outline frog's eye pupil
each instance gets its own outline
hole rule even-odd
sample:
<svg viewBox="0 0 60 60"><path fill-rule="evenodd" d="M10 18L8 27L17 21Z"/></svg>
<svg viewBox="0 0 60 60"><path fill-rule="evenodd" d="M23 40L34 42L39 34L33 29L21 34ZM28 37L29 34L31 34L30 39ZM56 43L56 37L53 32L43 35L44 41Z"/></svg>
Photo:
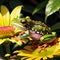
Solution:
<svg viewBox="0 0 60 60"><path fill-rule="evenodd" d="M21 20L21 23L24 24L27 22L25 20Z"/></svg>
<svg viewBox="0 0 60 60"><path fill-rule="evenodd" d="M32 28L32 31L34 31L34 28Z"/></svg>

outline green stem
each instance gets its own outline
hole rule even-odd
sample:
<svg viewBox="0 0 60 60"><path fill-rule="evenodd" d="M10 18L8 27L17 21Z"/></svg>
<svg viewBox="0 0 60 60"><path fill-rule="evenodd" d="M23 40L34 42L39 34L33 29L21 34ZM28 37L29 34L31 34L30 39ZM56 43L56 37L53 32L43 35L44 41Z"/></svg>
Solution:
<svg viewBox="0 0 60 60"><path fill-rule="evenodd" d="M6 53L10 54L10 42L8 40L6 43L5 41L4 47L5 45Z"/></svg>
<svg viewBox="0 0 60 60"><path fill-rule="evenodd" d="M5 60L9 60L9 56L5 57L5 54L10 54L10 42L9 41L5 41L3 44L4 48L3 46L4 51L3 49L4 53L3 51L4 55L3 57L4 59Z"/></svg>
<svg viewBox="0 0 60 60"><path fill-rule="evenodd" d="M0 56L4 56L4 54L3 45L0 45Z"/></svg>
<svg viewBox="0 0 60 60"><path fill-rule="evenodd" d="M10 54L10 42L8 40L6 43L5 41L4 47L5 45L6 53L6 54ZM9 56L3 58L6 60L9 60Z"/></svg>

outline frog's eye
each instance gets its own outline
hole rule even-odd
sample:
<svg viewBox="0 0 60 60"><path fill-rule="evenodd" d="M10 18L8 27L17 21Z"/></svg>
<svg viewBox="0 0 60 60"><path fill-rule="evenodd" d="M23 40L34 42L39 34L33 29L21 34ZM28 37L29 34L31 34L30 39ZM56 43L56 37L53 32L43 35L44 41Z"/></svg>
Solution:
<svg viewBox="0 0 60 60"><path fill-rule="evenodd" d="M26 20L23 19L19 21L22 23L23 24L27 23L26 22Z"/></svg>

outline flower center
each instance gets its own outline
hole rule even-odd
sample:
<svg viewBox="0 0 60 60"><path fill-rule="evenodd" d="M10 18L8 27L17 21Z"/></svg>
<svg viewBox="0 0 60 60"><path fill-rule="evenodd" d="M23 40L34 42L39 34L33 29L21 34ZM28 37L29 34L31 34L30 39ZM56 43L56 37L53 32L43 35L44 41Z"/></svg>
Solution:
<svg viewBox="0 0 60 60"><path fill-rule="evenodd" d="M2 26L4 27L0 27L0 38L4 38L14 36L14 28L11 26Z"/></svg>

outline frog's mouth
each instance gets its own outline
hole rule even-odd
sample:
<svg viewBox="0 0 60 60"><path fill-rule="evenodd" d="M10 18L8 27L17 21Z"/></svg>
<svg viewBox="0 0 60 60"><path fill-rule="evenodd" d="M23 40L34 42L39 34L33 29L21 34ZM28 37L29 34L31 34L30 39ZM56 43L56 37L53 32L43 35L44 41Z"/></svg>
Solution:
<svg viewBox="0 0 60 60"><path fill-rule="evenodd" d="M43 34L38 33L40 32L32 31L31 29L30 33L30 37L34 39L35 40L39 40L42 35Z"/></svg>

